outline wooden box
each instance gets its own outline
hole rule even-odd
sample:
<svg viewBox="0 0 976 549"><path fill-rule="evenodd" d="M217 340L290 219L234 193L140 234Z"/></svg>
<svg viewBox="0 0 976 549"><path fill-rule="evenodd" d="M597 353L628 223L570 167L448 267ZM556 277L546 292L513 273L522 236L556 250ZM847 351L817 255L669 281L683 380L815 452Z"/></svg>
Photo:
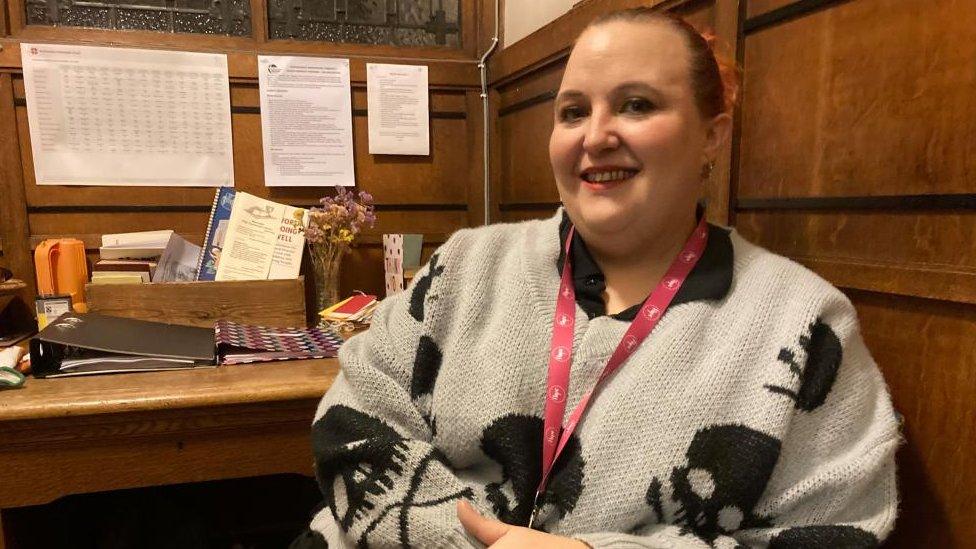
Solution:
<svg viewBox="0 0 976 549"><path fill-rule="evenodd" d="M108 315L191 326L212 327L219 318L244 323L280 327L297 327L306 325L304 277L295 279L242 281L210 281L138 284L86 284L86 298L89 311Z"/></svg>

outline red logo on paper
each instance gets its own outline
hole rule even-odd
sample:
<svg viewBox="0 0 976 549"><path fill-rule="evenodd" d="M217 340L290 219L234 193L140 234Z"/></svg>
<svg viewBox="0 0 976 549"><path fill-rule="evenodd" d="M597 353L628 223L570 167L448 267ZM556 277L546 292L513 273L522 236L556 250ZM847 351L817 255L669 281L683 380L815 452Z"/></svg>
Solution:
<svg viewBox="0 0 976 549"><path fill-rule="evenodd" d="M680 257L683 262L687 263L691 263L697 258L697 254L693 251L688 251L682 253Z"/></svg>
<svg viewBox="0 0 976 549"><path fill-rule="evenodd" d="M568 325L570 321L570 319L568 315L564 313L562 313L559 317L557 322L559 326L563 326L564 327Z"/></svg>
<svg viewBox="0 0 976 549"><path fill-rule="evenodd" d="M668 290L673 291L677 289L680 285L680 281L676 278L670 278L665 282L665 286Z"/></svg>
<svg viewBox="0 0 976 549"><path fill-rule="evenodd" d="M38 49L35 47L31 47L30 50L31 55L37 55L38 53Z"/></svg>
<svg viewBox="0 0 976 549"><path fill-rule="evenodd" d="M552 358L559 362L563 362L567 361L570 357L570 351L566 347L560 346L554 349L552 353Z"/></svg>
<svg viewBox="0 0 976 549"><path fill-rule="evenodd" d="M554 385L549 388L548 395L550 400L554 402L559 403L565 401L566 396L566 392L564 388L558 385Z"/></svg>
<svg viewBox="0 0 976 549"><path fill-rule="evenodd" d="M636 347L638 343L636 337L632 335L628 335L625 339L625 348L628 353L632 352Z"/></svg>
<svg viewBox="0 0 976 549"><path fill-rule="evenodd" d="M651 306L645 311L645 315L647 319L651 320L655 320L659 317L661 312L659 308L655 306Z"/></svg>

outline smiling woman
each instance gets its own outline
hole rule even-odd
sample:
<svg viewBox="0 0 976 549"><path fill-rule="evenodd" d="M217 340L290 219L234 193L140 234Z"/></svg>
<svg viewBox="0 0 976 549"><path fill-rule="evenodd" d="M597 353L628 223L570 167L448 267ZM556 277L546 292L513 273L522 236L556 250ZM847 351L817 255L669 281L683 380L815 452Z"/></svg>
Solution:
<svg viewBox="0 0 976 549"><path fill-rule="evenodd" d="M339 353L344 371L321 402L313 430L317 475L326 503L294 547L353 546L468 547L874 547L891 531L897 510L893 455L900 437L887 389L861 338L854 309L843 294L803 267L751 244L733 230L708 224L696 205L716 154L729 137L735 90L734 71L717 61L708 42L685 22L644 8L607 15L586 28L571 51L557 99L549 153L563 208L550 219L459 231L434 255L408 291L382 301L370 330L349 340Z"/></svg>

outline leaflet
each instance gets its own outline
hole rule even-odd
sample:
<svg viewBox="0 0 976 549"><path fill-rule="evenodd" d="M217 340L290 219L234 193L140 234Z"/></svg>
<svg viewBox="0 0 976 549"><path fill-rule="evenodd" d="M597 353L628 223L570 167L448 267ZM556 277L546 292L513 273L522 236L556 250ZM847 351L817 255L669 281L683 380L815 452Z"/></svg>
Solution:
<svg viewBox="0 0 976 549"><path fill-rule="evenodd" d="M273 202L244 192L237 192L224 239L224 245L217 268L215 280L258 280L272 278L294 278L298 277L304 245L304 232L307 220L307 210Z"/></svg>

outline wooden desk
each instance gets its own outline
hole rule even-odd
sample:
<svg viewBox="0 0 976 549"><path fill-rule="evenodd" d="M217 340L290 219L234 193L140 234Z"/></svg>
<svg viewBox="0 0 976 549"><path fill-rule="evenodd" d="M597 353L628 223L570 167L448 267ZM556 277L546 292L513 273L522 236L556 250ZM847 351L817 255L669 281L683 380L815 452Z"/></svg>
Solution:
<svg viewBox="0 0 976 549"><path fill-rule="evenodd" d="M327 359L230 366L184 371L153 372L54 379L29 379L21 389L0 391L0 512L5 508L47 503L65 495L120 489L285 473L313 474L310 431L316 405L339 371L337 359ZM0 534L0 549L5 545Z"/></svg>

